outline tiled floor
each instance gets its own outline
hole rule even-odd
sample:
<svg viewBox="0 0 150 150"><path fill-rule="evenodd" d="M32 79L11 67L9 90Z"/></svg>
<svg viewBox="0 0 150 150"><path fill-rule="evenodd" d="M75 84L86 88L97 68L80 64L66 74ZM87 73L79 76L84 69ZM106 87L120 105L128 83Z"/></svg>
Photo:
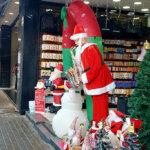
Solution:
<svg viewBox="0 0 150 150"><path fill-rule="evenodd" d="M43 141L35 130L33 126L29 120L24 116L19 115L15 110L15 109L13 106L5 96L3 92L0 89L0 150L54 150L54 148L48 144Z"/></svg>

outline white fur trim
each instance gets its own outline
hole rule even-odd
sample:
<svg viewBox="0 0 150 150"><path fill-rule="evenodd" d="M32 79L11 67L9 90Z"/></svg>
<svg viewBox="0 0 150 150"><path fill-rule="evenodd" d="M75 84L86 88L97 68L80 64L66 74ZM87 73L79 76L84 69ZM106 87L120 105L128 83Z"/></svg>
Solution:
<svg viewBox="0 0 150 150"><path fill-rule="evenodd" d="M55 67L55 71L59 73L60 74L64 71L61 71L56 68Z"/></svg>
<svg viewBox="0 0 150 150"><path fill-rule="evenodd" d="M131 124L130 118L126 118L126 121L129 127Z"/></svg>
<svg viewBox="0 0 150 150"><path fill-rule="evenodd" d="M116 115L116 114L112 109L111 111L110 109L109 114L112 114L111 119L116 122L124 121L120 118L120 117Z"/></svg>
<svg viewBox="0 0 150 150"><path fill-rule="evenodd" d="M55 92L51 93L54 95L59 95L57 96L62 95L64 94L62 93L53 93Z"/></svg>
<svg viewBox="0 0 150 150"><path fill-rule="evenodd" d="M88 47L92 45L98 45L94 43L87 43L83 45L81 51L82 54L84 50Z"/></svg>
<svg viewBox="0 0 150 150"><path fill-rule="evenodd" d="M82 81L85 85L86 82L87 84L88 82L87 78L86 73L84 73L81 75Z"/></svg>
<svg viewBox="0 0 150 150"><path fill-rule="evenodd" d="M56 104L54 101L53 104L55 106L61 106L61 104Z"/></svg>
<svg viewBox="0 0 150 150"><path fill-rule="evenodd" d="M81 38L88 37L87 33L81 33L73 35L69 38L72 40L75 40Z"/></svg>
<svg viewBox="0 0 150 150"><path fill-rule="evenodd" d="M91 128L91 129L96 130L98 130L100 128L92 127Z"/></svg>
<svg viewBox="0 0 150 150"><path fill-rule="evenodd" d="M113 82L108 85L102 88L100 88L88 90L85 85L83 87L86 94L91 95L99 95L107 92L115 88L116 86L114 82Z"/></svg>

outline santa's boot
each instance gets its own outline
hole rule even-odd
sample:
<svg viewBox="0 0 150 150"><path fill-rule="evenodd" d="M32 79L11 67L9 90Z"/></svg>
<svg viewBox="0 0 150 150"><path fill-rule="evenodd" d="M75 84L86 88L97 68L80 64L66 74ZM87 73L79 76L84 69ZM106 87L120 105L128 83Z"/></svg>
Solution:
<svg viewBox="0 0 150 150"><path fill-rule="evenodd" d="M52 106L50 108L49 106L50 112L51 113L55 113L55 114L61 109L61 105L60 101L62 96L62 92L61 94L57 93L56 96L53 92L53 95L54 101ZM58 94L58 95L57 96L57 94Z"/></svg>

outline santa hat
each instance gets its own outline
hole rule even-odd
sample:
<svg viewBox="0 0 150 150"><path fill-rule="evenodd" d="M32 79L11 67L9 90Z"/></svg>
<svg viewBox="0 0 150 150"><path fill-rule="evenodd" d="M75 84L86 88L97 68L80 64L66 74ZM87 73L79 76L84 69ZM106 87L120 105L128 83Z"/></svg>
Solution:
<svg viewBox="0 0 150 150"><path fill-rule="evenodd" d="M87 33L85 33L83 26L79 25L76 25L74 29L74 33L73 34L70 38L72 40L80 39L81 38L88 37Z"/></svg>
<svg viewBox="0 0 150 150"><path fill-rule="evenodd" d="M45 84L45 81L43 79L39 79L41 80L38 80L38 82L41 82Z"/></svg>
<svg viewBox="0 0 150 150"><path fill-rule="evenodd" d="M112 114L122 118L126 118L125 114L122 113L122 112L115 110L111 110L110 109L109 114Z"/></svg>
<svg viewBox="0 0 150 150"><path fill-rule="evenodd" d="M63 72L63 65L62 64L58 64L58 66L54 69L58 71Z"/></svg>

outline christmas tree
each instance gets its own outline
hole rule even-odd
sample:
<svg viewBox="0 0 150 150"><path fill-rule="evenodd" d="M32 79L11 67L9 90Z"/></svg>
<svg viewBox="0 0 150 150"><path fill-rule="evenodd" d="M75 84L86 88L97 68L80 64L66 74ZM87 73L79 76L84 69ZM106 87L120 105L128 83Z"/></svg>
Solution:
<svg viewBox="0 0 150 150"><path fill-rule="evenodd" d="M139 119L143 121L142 128L139 132L139 143L145 147L145 149L150 149L150 44L147 42L146 41L145 47L147 51L146 50L146 54L143 60L140 65L140 69L137 74L136 77L136 88L135 88L133 93L129 99L128 103L129 107L131 107L129 111L131 115L130 117L133 118Z"/></svg>

